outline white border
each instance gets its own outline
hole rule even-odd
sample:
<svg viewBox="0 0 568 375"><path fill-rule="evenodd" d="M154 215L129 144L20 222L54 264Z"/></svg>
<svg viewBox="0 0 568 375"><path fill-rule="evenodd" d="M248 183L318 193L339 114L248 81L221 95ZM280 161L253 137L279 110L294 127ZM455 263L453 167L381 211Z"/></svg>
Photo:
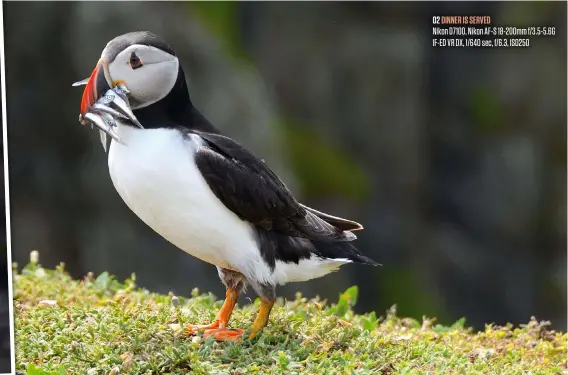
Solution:
<svg viewBox="0 0 568 375"><path fill-rule="evenodd" d="M12 260L10 212L9 185L8 152L7 125L6 94L5 54L4 41L3 6L3 2L0 2L0 51L1 71L0 71L2 82L1 92L2 108L2 132L3 136L4 178L5 200L6 231L8 278L9 311L10 327L11 374L15 374L15 355L14 332L13 292L12 281Z"/></svg>

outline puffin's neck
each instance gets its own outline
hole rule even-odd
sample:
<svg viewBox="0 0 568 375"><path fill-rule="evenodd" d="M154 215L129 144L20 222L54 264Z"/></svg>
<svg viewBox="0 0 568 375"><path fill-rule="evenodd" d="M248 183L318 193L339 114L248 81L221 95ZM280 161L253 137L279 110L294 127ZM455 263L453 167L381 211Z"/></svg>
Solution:
<svg viewBox="0 0 568 375"><path fill-rule="evenodd" d="M145 129L171 127L180 127L214 133L220 133L218 129L213 126L193 105L190 99L185 77L183 70L180 66L176 83L168 95L163 99L151 105L133 111L135 115Z"/></svg>

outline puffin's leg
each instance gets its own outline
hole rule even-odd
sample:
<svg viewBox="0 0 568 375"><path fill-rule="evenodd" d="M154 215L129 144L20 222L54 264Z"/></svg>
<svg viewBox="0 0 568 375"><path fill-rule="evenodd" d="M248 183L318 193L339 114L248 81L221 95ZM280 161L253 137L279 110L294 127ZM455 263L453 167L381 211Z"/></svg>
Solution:
<svg viewBox="0 0 568 375"><path fill-rule="evenodd" d="M261 298L261 305L253 324L252 331L249 336L249 339L256 337L261 330L268 324L269 316L276 299L276 291L274 285L266 284L257 284L253 283L252 285L254 289Z"/></svg>
<svg viewBox="0 0 568 375"><path fill-rule="evenodd" d="M240 337L244 334L244 330L237 329L233 330L226 328L241 291L244 286L245 279L242 275L236 272L217 267L220 278L227 288L225 300L214 321L207 325L200 325L186 324L186 335L194 334L199 331L205 330L204 337L214 336L217 340L225 340L236 339Z"/></svg>

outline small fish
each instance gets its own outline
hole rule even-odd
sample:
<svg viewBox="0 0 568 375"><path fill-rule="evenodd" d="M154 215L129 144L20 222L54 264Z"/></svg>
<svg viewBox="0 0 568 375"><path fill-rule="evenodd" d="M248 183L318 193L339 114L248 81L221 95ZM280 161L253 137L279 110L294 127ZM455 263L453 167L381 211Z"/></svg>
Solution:
<svg viewBox="0 0 568 375"><path fill-rule="evenodd" d="M89 110L85 115L79 117L79 121L83 124L90 122L92 129L95 125L100 130L100 140L106 153L107 151L107 136L122 144L125 144L114 129L117 127L116 120L121 119L129 120L141 128L143 127L135 116L130 107L127 95L130 93L126 86L119 84L114 88L107 91ZM76 83L81 84L82 82Z"/></svg>
<svg viewBox="0 0 568 375"><path fill-rule="evenodd" d="M118 142L124 144L122 140L115 131L112 124L116 124L114 120L110 115L106 115L105 113L95 112L90 111L84 115L84 119L91 122L93 124L98 127L100 131L105 133ZM106 148L106 144L104 147Z"/></svg>

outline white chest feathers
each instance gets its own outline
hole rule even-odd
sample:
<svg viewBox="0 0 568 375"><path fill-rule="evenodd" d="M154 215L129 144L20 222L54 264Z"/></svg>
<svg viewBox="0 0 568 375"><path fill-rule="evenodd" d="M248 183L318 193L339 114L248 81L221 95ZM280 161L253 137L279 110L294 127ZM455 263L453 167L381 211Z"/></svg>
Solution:
<svg viewBox="0 0 568 375"><path fill-rule="evenodd" d="M142 130L120 125L119 134L127 145L122 145L112 141L109 153L109 170L112 181L117 191L129 208L143 221L155 231L180 249L206 262L245 273L251 267L267 268L262 261L249 224L241 220L218 200L199 171L194 161L194 156L202 141L197 136L185 137L178 131L170 129L152 129Z"/></svg>

